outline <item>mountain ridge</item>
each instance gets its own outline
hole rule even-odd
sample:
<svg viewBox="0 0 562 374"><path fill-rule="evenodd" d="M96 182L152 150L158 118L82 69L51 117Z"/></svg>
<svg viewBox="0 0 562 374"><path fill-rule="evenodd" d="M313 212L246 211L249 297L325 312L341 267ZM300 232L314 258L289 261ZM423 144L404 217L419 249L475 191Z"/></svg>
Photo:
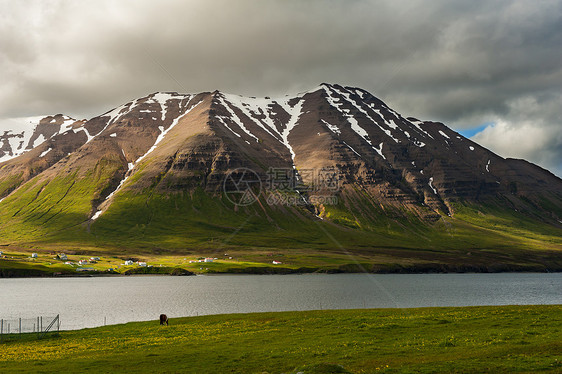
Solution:
<svg viewBox="0 0 562 374"><path fill-rule="evenodd" d="M126 103L91 119L72 122L21 155L0 163L0 236L5 244L58 243L115 247L210 248L209 240L215 241L246 220L253 222L237 243L222 243L226 246L328 248L332 246L318 226L336 233L341 246L358 249L399 247L418 248L488 248L509 239L498 247L528 245L560 249L562 233L562 180L546 170L525 161L500 157L438 122L405 118L364 89L325 83L295 96L255 98L223 93L219 91L190 94L156 92ZM224 190L226 178L241 167L255 172L264 185L253 206L233 205ZM331 171L338 184L335 189L321 183L324 171ZM284 177L291 188L270 187L274 173ZM509 220L534 229L509 234ZM470 234L491 231L496 239L470 238ZM190 227L166 227L169 222L190 222ZM278 240L277 244L262 239L268 237ZM336 198L326 204L325 196Z"/></svg>

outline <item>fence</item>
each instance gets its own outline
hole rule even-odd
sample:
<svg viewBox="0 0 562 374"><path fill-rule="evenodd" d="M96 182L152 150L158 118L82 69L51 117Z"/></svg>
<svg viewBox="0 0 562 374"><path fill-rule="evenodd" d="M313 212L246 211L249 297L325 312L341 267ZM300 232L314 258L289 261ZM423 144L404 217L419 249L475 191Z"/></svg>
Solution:
<svg viewBox="0 0 562 374"><path fill-rule="evenodd" d="M58 314L54 317L47 317L41 316L33 318L0 319L0 342L26 337L37 338L41 338L50 333L58 333L60 330L60 319Z"/></svg>

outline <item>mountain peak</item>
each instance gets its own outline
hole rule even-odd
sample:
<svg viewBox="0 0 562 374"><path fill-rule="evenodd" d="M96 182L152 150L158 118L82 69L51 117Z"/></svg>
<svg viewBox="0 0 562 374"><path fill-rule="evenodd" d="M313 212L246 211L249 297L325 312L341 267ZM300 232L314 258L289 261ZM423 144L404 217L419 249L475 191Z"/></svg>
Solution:
<svg viewBox="0 0 562 374"><path fill-rule="evenodd" d="M516 182L518 192L548 187L553 178L541 170L503 159L440 123L420 121L412 117L405 118L368 92L360 88L322 82L318 87L295 96L255 98L215 91L197 94L182 94L175 92L156 92L124 104L87 121L76 121L62 114L41 119L27 157L17 160L18 154L11 153L12 173L5 172L0 181L25 170L25 178L16 179L0 192L0 198L9 196L36 174L64 168L83 172L105 160L112 160L113 167L92 199L90 215L110 208L110 202L124 189L137 189L130 179L143 168L141 189L154 183L159 187L165 178L167 189L175 190L181 185L191 185L194 171L206 177L199 182L208 190L217 192L220 188L220 181L231 168L242 165L264 176L271 167L285 167L293 170L304 185L314 185L314 178L299 170L339 170L344 189L359 186L375 197L378 205L402 206L423 215L454 214L454 202L462 200L475 201L485 196L511 193ZM523 180L513 181L514 168L525 168Z"/></svg>

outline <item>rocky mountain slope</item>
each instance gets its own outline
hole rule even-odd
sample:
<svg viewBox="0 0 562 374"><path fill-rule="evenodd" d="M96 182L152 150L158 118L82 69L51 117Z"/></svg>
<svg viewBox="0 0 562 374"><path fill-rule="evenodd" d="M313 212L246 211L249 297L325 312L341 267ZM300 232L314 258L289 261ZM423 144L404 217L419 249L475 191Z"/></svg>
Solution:
<svg viewBox="0 0 562 374"><path fill-rule="evenodd" d="M326 84L293 97L273 98L244 97L218 92L194 94L156 93L132 101L87 121L77 121L61 115L43 118L33 133L16 135L4 130L2 156L11 158L0 163L0 236L5 243L53 242L125 247L140 246L183 249L215 247L217 241L227 246L278 247L360 248L366 250L384 247L433 248L463 248L488 247L500 242L523 247L531 240L538 246L545 242L558 247L562 233L562 180L545 170L524 160L504 159L439 123L403 117L371 94L358 88ZM230 172L246 184L239 168L250 169L261 182L254 204L234 204L224 190ZM221 240L246 221L244 232L228 242ZM507 234L514 222L532 230ZM492 227L497 227L493 233L483 234ZM326 231L335 237L326 240Z"/></svg>

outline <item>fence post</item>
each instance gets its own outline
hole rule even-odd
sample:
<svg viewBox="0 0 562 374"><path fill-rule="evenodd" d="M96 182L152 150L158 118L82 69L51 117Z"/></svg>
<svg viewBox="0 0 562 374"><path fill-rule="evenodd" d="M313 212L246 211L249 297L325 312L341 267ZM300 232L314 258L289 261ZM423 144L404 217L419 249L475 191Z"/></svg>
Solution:
<svg viewBox="0 0 562 374"><path fill-rule="evenodd" d="M1 319L0 322L0 341L2 341L3 333L3 319Z"/></svg>
<svg viewBox="0 0 562 374"><path fill-rule="evenodd" d="M39 317L37 317L37 333L39 337L40 334L40 330Z"/></svg>
<svg viewBox="0 0 562 374"><path fill-rule="evenodd" d="M42 333L43 331L43 319L41 315L40 320L40 327L41 325L40 330Z"/></svg>
<svg viewBox="0 0 562 374"><path fill-rule="evenodd" d="M21 316L19 319L19 331L20 337L22 332L21 329Z"/></svg>
<svg viewBox="0 0 562 374"><path fill-rule="evenodd" d="M57 331L60 332L60 314L58 314L57 317Z"/></svg>

